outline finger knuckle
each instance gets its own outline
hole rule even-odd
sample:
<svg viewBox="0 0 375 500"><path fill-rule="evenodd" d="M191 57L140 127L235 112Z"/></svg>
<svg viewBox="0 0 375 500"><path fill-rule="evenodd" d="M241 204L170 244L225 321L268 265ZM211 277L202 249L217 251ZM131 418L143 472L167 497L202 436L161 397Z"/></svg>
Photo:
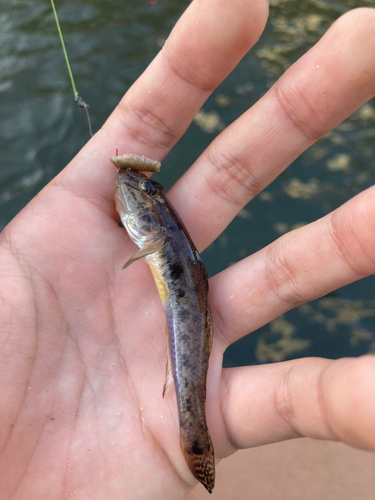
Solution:
<svg viewBox="0 0 375 500"><path fill-rule="evenodd" d="M375 268L375 259L373 239L369 234L373 234L370 227L370 222L373 217L369 212L369 203L373 206L372 198L375 190L374 187L371 191L372 196L367 196L362 199L358 199L358 203L352 210L338 211L333 213L330 219L330 224L329 231L334 245L339 256L348 268L355 276L360 277L366 276L374 272ZM361 223L363 220L368 222L363 225Z"/></svg>
<svg viewBox="0 0 375 500"><path fill-rule="evenodd" d="M285 252L280 245L271 244L267 249L266 262L266 278L270 291L276 295L278 300L286 304L288 309L298 306L306 301L305 295L302 291L297 278L298 272L291 258Z"/></svg>
<svg viewBox="0 0 375 500"><path fill-rule="evenodd" d="M279 417L293 433L296 438L302 435L298 428L296 421L296 414L293 401L291 386L291 382L293 375L295 365L294 362L290 362L288 369L284 371L283 375L275 389L274 396L274 406L276 413Z"/></svg>
<svg viewBox="0 0 375 500"><path fill-rule="evenodd" d="M187 57L178 57L180 58L169 57L168 53L164 49L164 55L165 55L171 70L175 74L177 78L189 85L198 89L200 92L209 94L214 90L217 84L216 82L216 78L208 73L206 68L203 68L192 59Z"/></svg>
<svg viewBox="0 0 375 500"><path fill-rule="evenodd" d="M174 143L176 142L177 138L175 131L167 125L167 123L159 116L157 112L147 107L137 107L129 109L126 104L120 102L119 107L121 114L127 117L124 124L125 126L127 135L136 142L146 144L148 148L150 148L161 150L169 150Z"/></svg>
<svg viewBox="0 0 375 500"><path fill-rule="evenodd" d="M224 202L241 208L261 191L263 186L261 186L260 180L256 177L251 165L244 161L239 157L228 152L218 151L208 151L207 153L209 162L212 166L209 181L210 188L215 191L215 194L221 198Z"/></svg>
<svg viewBox="0 0 375 500"><path fill-rule="evenodd" d="M293 85L286 86L284 81L279 81L274 86L274 95L280 110L285 119L290 123L295 131L310 142L314 142L327 132L326 127L325 118L320 114L307 97L303 88Z"/></svg>

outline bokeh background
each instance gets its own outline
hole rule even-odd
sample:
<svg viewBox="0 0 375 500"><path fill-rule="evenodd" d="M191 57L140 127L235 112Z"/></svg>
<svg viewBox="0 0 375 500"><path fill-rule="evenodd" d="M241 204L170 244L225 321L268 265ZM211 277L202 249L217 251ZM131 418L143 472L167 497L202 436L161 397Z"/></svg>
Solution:
<svg viewBox="0 0 375 500"><path fill-rule="evenodd" d="M0 229L4 228L29 200L67 164L89 138L85 113L75 104L49 0L0 0ZM262 193L243 209L228 228L202 255L210 277L268 244L286 232L322 217L375 182L375 106L372 100L303 154ZM185 0L55 0L78 92L89 105L94 131L99 129L125 92L144 70L160 49L175 23L189 3ZM336 19L349 10L361 6L375 6L375 0L304 0L271 0L269 21L262 38L202 107L185 135L163 162L162 171L157 178L167 189L180 177L218 134L260 98L289 66L314 45ZM339 357L375 353L375 278L369 277L289 312L231 346L225 354L224 366L273 362L305 356Z"/></svg>

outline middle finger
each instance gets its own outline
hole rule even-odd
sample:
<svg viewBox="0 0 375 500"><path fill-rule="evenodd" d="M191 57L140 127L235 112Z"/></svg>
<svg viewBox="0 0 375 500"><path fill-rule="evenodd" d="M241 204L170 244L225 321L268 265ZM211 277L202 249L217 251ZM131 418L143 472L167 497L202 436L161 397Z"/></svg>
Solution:
<svg viewBox="0 0 375 500"><path fill-rule="evenodd" d="M374 82L375 76L375 37L373 33L375 18L375 9L356 9L341 17L328 31L319 42L288 70L272 88L251 108L216 138L206 151L169 192L169 197L178 210L199 250L203 250L222 232L243 206L278 176L290 163L319 138L332 129L372 97L375 92Z"/></svg>

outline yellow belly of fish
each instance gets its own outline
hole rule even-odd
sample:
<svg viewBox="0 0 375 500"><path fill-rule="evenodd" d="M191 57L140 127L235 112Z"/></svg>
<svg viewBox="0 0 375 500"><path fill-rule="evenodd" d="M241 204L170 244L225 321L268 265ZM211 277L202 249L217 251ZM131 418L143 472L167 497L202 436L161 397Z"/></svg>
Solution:
<svg viewBox="0 0 375 500"><path fill-rule="evenodd" d="M170 291L168 285L152 264L146 259L146 261L150 267L156 286L160 297L163 304L168 301L170 295Z"/></svg>

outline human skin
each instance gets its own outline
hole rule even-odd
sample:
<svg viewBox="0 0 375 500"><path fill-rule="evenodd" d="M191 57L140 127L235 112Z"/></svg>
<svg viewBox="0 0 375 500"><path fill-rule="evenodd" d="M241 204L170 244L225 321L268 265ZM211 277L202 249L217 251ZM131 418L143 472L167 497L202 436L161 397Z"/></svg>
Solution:
<svg viewBox="0 0 375 500"><path fill-rule="evenodd" d="M173 390L161 399L164 374L164 314L148 266L141 260L122 273L121 267L136 250L124 230L119 227L114 202L116 172L109 162L114 142L120 150L161 160L183 134L208 96L260 37L269 12L266 0L195 0L180 19L160 53L124 97L104 126L61 173L26 206L0 235L1 317L0 350L0 488L2 500L78 498L82 500L184 498L196 483L179 449L177 409ZM207 419L217 458L224 458L239 449L302 436L341 441L359 448L375 449L375 356L332 360L311 358L270 365L222 370L222 355L228 345L290 309L375 272L375 189L369 188L323 219L289 233L210 280L210 298L214 328L214 339L207 384ZM212 242L246 204L313 143L375 95L375 10L357 9L341 17L309 52L293 65L259 101L219 135L169 193L169 198L185 223L200 252Z"/></svg>

